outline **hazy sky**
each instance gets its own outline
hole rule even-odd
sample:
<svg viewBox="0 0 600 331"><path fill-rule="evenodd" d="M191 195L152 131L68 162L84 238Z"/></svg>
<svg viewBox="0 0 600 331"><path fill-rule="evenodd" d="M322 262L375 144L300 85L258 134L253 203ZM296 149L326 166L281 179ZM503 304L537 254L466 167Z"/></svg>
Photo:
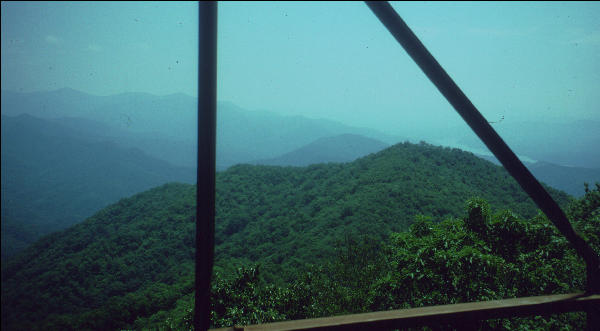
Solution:
<svg viewBox="0 0 600 331"><path fill-rule="evenodd" d="M265 3L224 2L219 4L219 99L234 102L243 108L334 119L348 124L373 127L392 133L396 127L426 119L441 125L460 122L458 117L363 2ZM600 87L600 3L478 3L400 2L393 5L442 65L491 122L504 116L506 121L543 117L549 120L569 118L599 119ZM2 89L17 91L38 91L69 87L93 94L106 95L124 92L146 92L161 95L178 92L196 96L197 46L197 6L195 2L173 3L136 2L132 3L2 2Z"/></svg>

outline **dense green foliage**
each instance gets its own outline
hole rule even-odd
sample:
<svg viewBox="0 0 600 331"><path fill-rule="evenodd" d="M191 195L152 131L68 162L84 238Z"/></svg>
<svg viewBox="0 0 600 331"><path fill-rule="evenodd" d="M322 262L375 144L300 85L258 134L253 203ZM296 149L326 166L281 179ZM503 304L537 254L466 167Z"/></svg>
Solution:
<svg viewBox="0 0 600 331"><path fill-rule="evenodd" d="M63 232L46 236L24 252L2 266L2 308L3 320L13 320L18 316L29 316L20 323L28 329L42 318L52 315L48 323L59 323L63 320L77 318L83 322L87 320L79 315L85 312L101 330L102 320L112 328L123 327L128 322L132 322L138 314L148 314L165 308L180 296L182 288L192 289L188 283L193 274L195 191L194 186L169 184L128 199L124 199L98 213L86 221ZM114 308L119 310L119 318L115 318Z"/></svg>
<svg viewBox="0 0 600 331"><path fill-rule="evenodd" d="M503 240L487 241L486 236L502 233L524 245L525 262L539 263L541 278L548 273L533 246L550 239L552 228L542 217L530 224L507 212L491 220L482 215L483 222L462 221L464 201L474 196L483 197L494 208L509 208L526 217L536 216L536 208L501 168L462 151L404 143L348 164L315 165L305 168L254 166L237 166L217 175L216 276L213 286L215 325L223 325L336 314L366 310L509 296L520 294L501 282L485 292L443 292L424 295L428 288L408 283L410 273L441 284L461 272L451 270L438 274L443 258L464 263L492 263L489 270L508 270L520 262L513 255L521 255L520 246L502 247ZM45 237L20 254L2 264L2 329L118 329L151 325L172 326L177 329L189 322L192 287L195 189L189 184L168 184L120 201L68 230ZM547 281L549 285L538 291L536 281L521 290L532 294L578 287L581 282L571 276L572 283L562 284L562 278ZM421 244L448 242L450 256L439 256L429 251L416 262L411 258L425 254L416 250ZM260 275L269 285L262 284L255 269L244 269L235 277L238 267L259 264ZM393 287L409 286L415 294L412 301ZM448 219L438 225L425 222L417 215L427 215L437 221ZM407 230L415 218L419 220L409 233L389 234ZM567 200L566 195L552 191L563 205ZM597 227L593 223L586 233L592 239ZM583 217L590 216L587 206L577 213ZM538 227L546 232L530 239ZM569 268L580 271L575 258ZM472 200L472 204L487 205L481 200ZM517 225L503 229L502 222ZM421 273L422 269L427 264L430 273ZM339 257L328 265L334 255Z"/></svg>
<svg viewBox="0 0 600 331"><path fill-rule="evenodd" d="M368 237L348 238L338 244L336 257L324 266L316 266L301 274L298 279L283 287L265 284L256 268L241 268L234 279L225 281L217 274L212 293L213 304L211 317L215 326L230 326L234 324L250 324L363 312L549 294L570 293L583 290L585 285L585 265L567 242L542 214L526 220L507 210L492 213L488 204L484 200L476 198L468 201L465 215L461 219L451 218L437 224L424 217L418 217L408 231L393 234L383 243ZM582 313L480 321L479 328L501 330L582 330L586 319ZM595 190L589 191L583 199L570 205L568 214L576 228L587 240L596 252L600 252L600 185ZM136 321L137 326L182 329L190 327L192 300L189 295L180 301L174 310ZM445 327L461 329L459 325Z"/></svg>
<svg viewBox="0 0 600 331"><path fill-rule="evenodd" d="M262 264L268 281L279 281L270 275L275 274L284 279L291 279L286 273L297 269L306 261L317 261L332 254L334 243L345 235L358 234L370 235L381 240L387 237L389 233L406 230L416 215L429 215L438 219L461 216L464 201L474 196L483 197L495 208L507 208L526 217L535 215L536 209L532 202L505 170L467 152L423 144L402 143L347 164L320 164L303 168L289 167L261 167L241 165L232 167L217 178L217 261L236 261L226 265L232 266L258 262ZM552 189L551 191L560 204L566 204L567 196Z"/></svg>

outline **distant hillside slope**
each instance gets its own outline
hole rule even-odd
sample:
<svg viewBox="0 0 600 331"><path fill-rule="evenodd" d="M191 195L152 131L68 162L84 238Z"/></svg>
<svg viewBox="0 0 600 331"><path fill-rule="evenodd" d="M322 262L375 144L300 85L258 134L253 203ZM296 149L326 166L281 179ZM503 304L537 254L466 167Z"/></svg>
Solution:
<svg viewBox="0 0 600 331"><path fill-rule="evenodd" d="M387 143L395 143L405 140L399 137L390 136L371 129L352 127L334 121L319 119L311 119L300 116L285 116L269 112L255 111L246 110L227 102L219 102L218 111L217 163L227 167L235 164L275 158L295 150L313 142L318 139L343 134L356 134L383 141Z"/></svg>
<svg viewBox="0 0 600 331"><path fill-rule="evenodd" d="M585 193L584 183L588 183L592 188L595 183L600 183L600 168L587 168L564 166L539 161L534 163L528 162L524 162L525 165L537 179L553 187L576 197L583 197ZM480 157L496 164L500 164L498 160L492 156L477 155Z"/></svg>
<svg viewBox="0 0 600 331"><path fill-rule="evenodd" d="M600 168L600 153L596 152L600 143L600 123L599 119L579 120L566 120L558 122L547 122L542 118L538 121L512 121L506 120L494 127L508 145L519 155L524 155L534 160L538 160L560 165L573 167ZM467 146L476 150L487 150L484 144L473 134L462 128L449 128L442 133L450 137L461 146ZM423 139L440 144L444 141L443 137L436 139L424 135Z"/></svg>
<svg viewBox="0 0 600 331"><path fill-rule="evenodd" d="M378 140L354 134L344 134L331 137L320 138L311 143L293 151L284 154L276 158L256 161L251 163L266 165L297 166L306 166L311 164L335 162L349 162L372 153L379 152L390 145Z"/></svg>
<svg viewBox="0 0 600 331"><path fill-rule="evenodd" d="M15 117L2 116L2 150L2 257L12 254L45 234L65 228L83 220L99 209L122 198L168 182L176 181L191 183L195 181L195 171L191 168L176 167L166 162L149 156L137 149L127 149L119 146L112 142L103 142L83 131L70 129L50 121L26 115Z"/></svg>
<svg viewBox="0 0 600 331"><path fill-rule="evenodd" d="M495 210L507 208L526 216L537 214L537 208L502 168L460 150L402 143L350 163L313 165L305 168L243 165L233 167L217 175L215 270L234 276L236 267L259 262L263 276L270 281L283 281L294 278L307 264L318 264L335 254L335 244L349 235L367 235L383 239L393 232L407 229L417 215L429 215L439 219L463 216L465 200L475 195L487 199ZM124 329L139 317L148 316L171 307L177 299L193 290L195 190L194 185L168 184L122 200L100 211L81 224L43 238L20 254L2 263L2 325L14 329L42 329L51 325L69 330L68 321L74 319L91 328ZM568 198L565 194L549 189L560 203L565 204ZM106 325L94 320L98 316L112 316Z"/></svg>
<svg viewBox="0 0 600 331"><path fill-rule="evenodd" d="M98 96L89 94L69 88L63 88L58 90L26 93L20 93L2 90L2 114L12 116L27 113L37 117L44 118L76 117L98 121L115 128L124 129L135 132L156 132L170 138L182 140L193 140L196 133L197 103L195 98L181 94L176 94L161 96L144 93L124 93L108 96Z"/></svg>
<svg viewBox="0 0 600 331"><path fill-rule="evenodd" d="M592 168L570 167L557 165L545 162L538 162L531 164L527 164L527 166L534 175L542 181L551 186L564 191L574 196L580 197L585 194L584 183L588 183L592 188L595 183L600 183L600 168Z"/></svg>
<svg viewBox="0 0 600 331"><path fill-rule="evenodd" d="M108 141L113 142L125 148L137 148L154 157L167 161L172 164L180 166L195 167L196 165L197 142L193 141L181 140L173 138L169 138L162 134L155 132L136 132L125 128L121 128L109 125L99 121L78 117L61 117L57 118L49 118L48 120L59 125L75 131L81 133L81 136L89 137L95 141Z"/></svg>

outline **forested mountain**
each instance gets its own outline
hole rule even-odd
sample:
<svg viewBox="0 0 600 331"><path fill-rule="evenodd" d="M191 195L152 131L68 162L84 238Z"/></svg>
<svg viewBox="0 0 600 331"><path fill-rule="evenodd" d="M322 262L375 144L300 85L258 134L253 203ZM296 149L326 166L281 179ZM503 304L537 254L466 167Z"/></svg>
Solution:
<svg viewBox="0 0 600 331"><path fill-rule="evenodd" d="M331 137L321 138L305 146L275 158L256 161L255 164L291 166L303 166L314 164L332 162L347 162L385 148L386 144L380 141L358 135L347 134ZM542 161L532 162L522 161L537 179L552 187L563 191L571 195L580 197L585 194L584 183L591 185L600 181L600 168L586 168L563 166ZM495 164L500 165L499 161L494 156L478 155L478 156Z"/></svg>
<svg viewBox="0 0 600 331"><path fill-rule="evenodd" d="M52 121L40 119L26 114L15 117L2 116L2 208L2 257L12 254L45 234L66 228L85 219L101 208L120 199L162 184L173 181L191 183L195 182L195 170L191 168L176 167L164 161L149 156L138 149L124 148L112 142L102 141L99 137L90 135L84 130L72 129Z"/></svg>
<svg viewBox="0 0 600 331"><path fill-rule="evenodd" d="M192 182L196 158L196 99L182 94L161 96L139 93L127 93L111 96L95 96L67 88L49 92L19 93L2 90L3 201L2 257L22 248L40 236L83 220L97 210L118 199L169 181ZM217 169L222 170L234 164L280 155L322 137L349 132L357 132L392 139L373 130L350 127L331 121L284 116L263 112L251 112L222 101L219 105L217 160ZM107 173L108 169L116 172L113 178ZM132 170L140 167L144 171Z"/></svg>
<svg viewBox="0 0 600 331"><path fill-rule="evenodd" d="M381 150L389 146L388 144L374 139L354 134L344 134L331 137L320 138L309 144L275 158L255 161L251 163L266 165L297 166L305 166L318 163L341 162L348 162L367 155Z"/></svg>
<svg viewBox="0 0 600 331"><path fill-rule="evenodd" d="M464 201L475 196L487 199L494 209L509 208L526 217L537 215L536 208L503 169L460 150L404 143L346 164L313 165L305 168L243 165L233 167L217 175L216 272L234 275L237 268L259 263L263 278L274 284L292 284L307 266L325 263L336 254L336 244L348 237L368 236L377 242L385 242L391 233L408 229L415 219L443 219L464 216ZM133 327L136 320L144 326L144 319L178 307L177 300L186 303L193 289L194 227L195 186L182 184L168 184L123 200L102 210L82 223L43 238L20 254L2 264L2 329L119 329ZM550 190L563 206L568 200L565 194ZM221 287L221 295L239 295ZM233 312L217 310L217 319ZM229 286L217 279L214 286Z"/></svg>
<svg viewBox="0 0 600 331"><path fill-rule="evenodd" d="M313 251L299 260L310 260L328 255L327 251L314 249L318 246L331 247L332 242L346 234L360 234L382 237L391 232L406 229L418 214L441 218L460 215L465 200L476 196L484 198L497 208L508 208L526 217L536 215L536 209L532 202L505 170L464 151L421 144L402 143L347 164L319 164L301 168L239 165L229 169L218 177L217 192L223 204L217 204L218 218L228 219L232 222L217 222L217 243L221 244L225 256L246 257L244 264L253 261L264 252L276 247L283 252L259 260L267 271L274 270L285 278L285 269L296 266L290 256ZM568 199L566 194L549 189L561 204L565 205ZM295 233L303 233L312 239L294 240ZM252 242L253 234L260 234L256 241Z"/></svg>

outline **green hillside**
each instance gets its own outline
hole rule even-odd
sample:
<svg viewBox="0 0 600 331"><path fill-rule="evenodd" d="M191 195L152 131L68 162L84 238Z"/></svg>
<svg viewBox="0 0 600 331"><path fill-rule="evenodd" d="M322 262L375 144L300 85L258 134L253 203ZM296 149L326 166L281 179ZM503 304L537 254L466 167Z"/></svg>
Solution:
<svg viewBox="0 0 600 331"><path fill-rule="evenodd" d="M503 169L466 152L422 144L403 143L348 164L316 165L304 168L242 165L233 167L217 175L216 272L229 278L234 277L238 267L260 264L261 275L267 282L281 286L294 283L309 265L325 265L336 253L336 245L345 238L367 236L376 242L386 242L391 233L407 230L413 221L427 216L439 221L464 215L464 201L476 196L486 199L494 209L510 209L525 217L536 216L536 208ZM171 310L192 293L195 188L191 185L168 184L123 200L102 210L84 222L59 233L46 236L22 253L2 263L2 329L45 329L49 327L64 329L120 329L130 327L138 319ZM551 191L561 204L567 204L568 197L563 193Z"/></svg>
<svg viewBox="0 0 600 331"><path fill-rule="evenodd" d="M217 252L217 259L235 258L244 263L260 261L267 272L273 270L284 279L286 271L297 267L303 262L329 256L334 242L346 234L368 234L382 239L391 232L406 230L417 215L427 215L441 219L451 216L460 216L465 200L477 196L485 199L496 208L508 208L526 217L536 215L536 209L531 201L504 169L463 151L424 144L418 145L403 143L347 164L322 164L301 168L239 165L231 168L217 177L217 241L221 248ZM567 195L550 189L563 206L567 201Z"/></svg>

